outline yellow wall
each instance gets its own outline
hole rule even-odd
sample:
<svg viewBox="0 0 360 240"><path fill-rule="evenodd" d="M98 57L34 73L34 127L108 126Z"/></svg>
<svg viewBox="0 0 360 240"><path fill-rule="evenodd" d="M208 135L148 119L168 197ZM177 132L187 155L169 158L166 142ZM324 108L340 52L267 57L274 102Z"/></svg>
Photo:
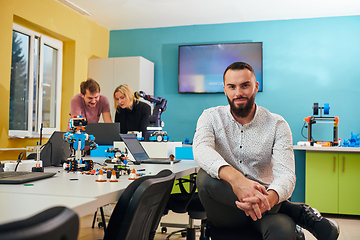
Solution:
<svg viewBox="0 0 360 240"><path fill-rule="evenodd" d="M81 81L86 80L88 69L88 59L93 58L107 58L109 47L109 30L89 20L85 17L54 0L0 0L0 94L1 98L0 111L2 116L0 118L0 148L17 148L29 146L34 146L39 139L9 139L8 135L9 125L10 72L11 64L12 36L12 26L14 22L21 25L63 41L64 47L63 62L62 97L61 124L61 130L66 131L66 127L69 116L71 98L79 91L79 86ZM0 151L0 160L14 159L19 153L15 151Z"/></svg>

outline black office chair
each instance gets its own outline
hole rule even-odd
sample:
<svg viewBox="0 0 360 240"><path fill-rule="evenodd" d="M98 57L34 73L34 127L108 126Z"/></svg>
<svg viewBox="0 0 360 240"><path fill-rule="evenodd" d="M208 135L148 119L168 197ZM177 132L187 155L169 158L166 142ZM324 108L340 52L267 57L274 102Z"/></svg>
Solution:
<svg viewBox="0 0 360 240"><path fill-rule="evenodd" d="M111 216L104 236L104 240L111 240L115 239L122 240L128 240L132 239L143 240L154 239L157 227L159 223L169 197L174 182L175 176L170 170L163 170L155 176L145 176L138 179L131 183L125 190L120 197Z"/></svg>
<svg viewBox="0 0 360 240"><path fill-rule="evenodd" d="M55 240L76 240L78 236L79 228L79 218L75 212L65 207L53 207L27 219L0 225L0 240L48 240L50 239Z"/></svg>
<svg viewBox="0 0 360 240"><path fill-rule="evenodd" d="M194 219L201 219L200 234L200 240L205 240L206 212L202 205L200 199L196 190L196 183L195 179L186 179L182 178L177 180L180 188L180 193L171 194L165 210L164 214L167 214L169 210L176 213L187 213L189 216L189 225L182 224L170 223L161 223L162 229L162 233L167 232L167 227L184 228L174 232L167 236L169 240L171 236L176 233L181 232L182 236L186 236L186 240L195 240L196 236L196 230L199 227L195 227ZM191 184L190 188L190 192L187 192L183 184L188 182Z"/></svg>

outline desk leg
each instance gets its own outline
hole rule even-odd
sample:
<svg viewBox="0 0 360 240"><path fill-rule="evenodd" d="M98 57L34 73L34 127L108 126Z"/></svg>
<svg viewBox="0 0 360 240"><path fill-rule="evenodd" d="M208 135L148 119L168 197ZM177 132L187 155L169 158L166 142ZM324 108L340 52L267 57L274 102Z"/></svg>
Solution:
<svg viewBox="0 0 360 240"><path fill-rule="evenodd" d="M94 214L93 223L92 224L92 228L94 228L95 223L97 214L97 210Z"/></svg>
<svg viewBox="0 0 360 240"><path fill-rule="evenodd" d="M102 220L102 224L104 229L104 234L106 230L106 223L104 215L103 207L100 207L100 211Z"/></svg>

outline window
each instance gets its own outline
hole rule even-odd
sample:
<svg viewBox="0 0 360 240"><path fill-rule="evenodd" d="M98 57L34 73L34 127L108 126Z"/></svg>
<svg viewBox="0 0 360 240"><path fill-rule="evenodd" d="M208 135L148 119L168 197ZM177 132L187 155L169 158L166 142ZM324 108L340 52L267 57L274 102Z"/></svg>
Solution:
<svg viewBox="0 0 360 240"><path fill-rule="evenodd" d="M9 120L9 137L39 137L41 126L45 135L51 135L53 131L60 130L61 89L62 73L62 42L44 35L38 33L18 25L14 23L13 30L12 57L11 70L10 93Z"/></svg>

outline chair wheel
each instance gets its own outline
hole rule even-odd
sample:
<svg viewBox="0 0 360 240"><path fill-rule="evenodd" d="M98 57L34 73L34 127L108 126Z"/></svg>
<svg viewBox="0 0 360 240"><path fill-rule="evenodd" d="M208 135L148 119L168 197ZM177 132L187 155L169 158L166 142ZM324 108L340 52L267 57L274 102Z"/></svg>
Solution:
<svg viewBox="0 0 360 240"><path fill-rule="evenodd" d="M167 233L167 228L166 227L162 227L161 229L161 233Z"/></svg>
<svg viewBox="0 0 360 240"><path fill-rule="evenodd" d="M103 223L101 222L99 222L98 225L99 228L102 228L103 227Z"/></svg>
<svg viewBox="0 0 360 240"><path fill-rule="evenodd" d="M182 237L186 237L187 234L186 231L182 231L181 234Z"/></svg>

